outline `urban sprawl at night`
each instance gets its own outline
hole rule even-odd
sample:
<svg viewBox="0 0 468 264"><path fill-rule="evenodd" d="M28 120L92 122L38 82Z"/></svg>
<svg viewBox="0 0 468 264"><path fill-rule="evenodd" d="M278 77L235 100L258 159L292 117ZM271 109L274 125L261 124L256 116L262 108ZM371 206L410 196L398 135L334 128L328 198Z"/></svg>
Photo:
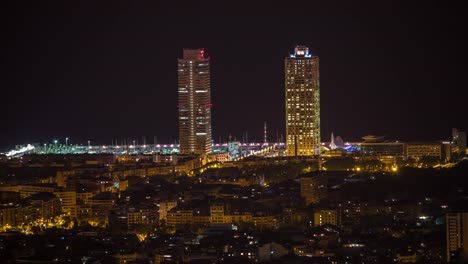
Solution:
<svg viewBox="0 0 468 264"><path fill-rule="evenodd" d="M179 126L180 144L137 143L136 139L115 140L112 145L72 144L70 139L20 145L2 155L0 193L1 249L8 260L23 263L65 262L70 263L197 263L254 263L259 262L290 263L436 263L466 257L468 234L467 187L464 179L468 166L466 158L466 131L452 128L452 137L444 141L422 142L404 142L388 139L384 136L364 135L361 142L345 142L332 134L327 142L320 134L319 57L309 53L308 47L296 46L293 53L285 59L286 142L268 142L268 128L264 123L264 143L234 141L211 143L210 59L203 49L183 49L183 58L178 60ZM438 188L423 188L421 182L429 182Z"/></svg>
<svg viewBox="0 0 468 264"><path fill-rule="evenodd" d="M131 7L100 3L87 5L66 3L51 5L42 2L28 7L16 3L4 26L15 32L6 34L2 96L3 117L0 138L0 263L153 264L176 263L311 263L315 264L468 263L468 156L466 128L466 99L459 90L466 86L466 40L461 40L462 9L426 2L422 5L387 3L363 5L355 3L339 7L271 2L258 8L263 11L270 8L282 16L263 16L254 6L241 6L254 16L229 16L200 2L168 7L176 16L153 14L165 10L162 5L133 3ZM223 10L235 11L222 5Z"/></svg>

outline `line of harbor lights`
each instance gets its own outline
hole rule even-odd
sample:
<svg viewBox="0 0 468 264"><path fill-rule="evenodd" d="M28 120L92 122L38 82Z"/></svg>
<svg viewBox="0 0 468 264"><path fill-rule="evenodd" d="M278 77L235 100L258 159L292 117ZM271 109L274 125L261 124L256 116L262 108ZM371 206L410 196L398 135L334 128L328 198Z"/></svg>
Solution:
<svg viewBox="0 0 468 264"><path fill-rule="evenodd" d="M263 150L253 152L252 154L261 154L265 152L264 150L271 151L271 148L274 147L285 146L285 143L241 143L240 146L243 147L257 147L261 146L267 148L261 149ZM157 148L162 148L160 147L167 148L165 147L177 148L181 145L177 144L152 144L136 145L134 139L131 145L128 145L129 148L134 148L141 147L145 148L150 146L154 146ZM116 148L127 147L127 145L106 145L98 146L100 145L92 146L90 140L87 140L88 148L104 148L111 147ZM217 143L211 145L214 147L227 147L228 143ZM68 146L68 142L69 138L67 137L65 140L65 146ZM56 145L60 142L56 139L53 140L54 145ZM44 143L44 147L48 147L46 143ZM74 145L77 146L79 145Z"/></svg>
<svg viewBox="0 0 468 264"><path fill-rule="evenodd" d="M179 144L152 144L136 145L134 140L132 141L133 145L112 145L92 146L90 140L88 140L88 149L98 149L100 148L105 149L110 148L119 149L123 147L125 148L127 147L131 149L138 148L156 147L157 148L179 148ZM262 147L262 149L258 151L252 151L249 155L265 154L266 152L275 150L271 148L281 147L285 147L285 143L240 143L239 146L244 147ZM5 153L7 157L11 157L31 151L35 149L36 147L30 144L28 144L18 149L11 150ZM228 143L218 143L211 145L214 147L228 147ZM52 146L58 146L60 140L54 139ZM68 142L69 140L68 136L65 140L65 147L69 147ZM49 144L45 143L44 142L43 146L45 150ZM76 147L84 147L81 145L69 145Z"/></svg>

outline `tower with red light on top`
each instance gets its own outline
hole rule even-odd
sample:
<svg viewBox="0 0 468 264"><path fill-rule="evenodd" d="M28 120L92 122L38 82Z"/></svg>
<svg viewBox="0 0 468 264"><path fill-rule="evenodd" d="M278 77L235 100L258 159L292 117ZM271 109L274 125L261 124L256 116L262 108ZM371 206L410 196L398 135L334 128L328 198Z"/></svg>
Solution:
<svg viewBox="0 0 468 264"><path fill-rule="evenodd" d="M210 69L210 58L205 56L205 49L183 49L183 58L178 59L178 95L179 127L180 154L196 154L200 155L203 161L206 161L207 154L211 153L212 143L211 114L211 92Z"/></svg>

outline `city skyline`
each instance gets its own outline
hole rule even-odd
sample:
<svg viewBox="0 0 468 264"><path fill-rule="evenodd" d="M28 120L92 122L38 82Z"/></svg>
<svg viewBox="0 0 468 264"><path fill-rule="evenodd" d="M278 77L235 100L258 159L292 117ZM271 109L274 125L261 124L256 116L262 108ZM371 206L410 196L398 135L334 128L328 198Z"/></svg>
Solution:
<svg viewBox="0 0 468 264"><path fill-rule="evenodd" d="M74 9L69 6L15 6L6 26L9 38L5 47L3 87L8 87L2 107L4 124L7 129L2 130L0 147L67 137L80 142L90 140L99 144L108 144L115 138L157 137L159 142L174 142L177 138L177 66L175 62L184 47L204 47L212 58L213 141L227 140L230 135L239 140L247 130L249 141L263 142L263 125L267 122L270 141L275 141L277 135L284 135L284 82L282 61L296 44L308 45L313 53L321 57L322 136L327 139L331 132L347 141L356 141L366 134L387 135L392 139L407 140L435 140L450 139L450 128L455 127L466 129L467 125L463 118L464 100L457 92L464 84L463 76L466 53L463 48L465 42L457 32L462 29L456 8L426 4L420 11L412 13L417 6L400 6L396 4L386 8L370 6L354 15L338 9L333 13L329 7L319 7L310 12L298 12L294 19L278 20L281 16L207 17L194 20L190 16L177 18L152 14L151 9L145 10L139 5L132 9L113 7L114 16L105 12L107 6L96 6L96 10L104 14L83 7ZM202 35L185 27L191 23L204 30Z"/></svg>
<svg viewBox="0 0 468 264"><path fill-rule="evenodd" d="M466 8L460 3L436 1L296 1L244 2L170 1L10 1L3 5L0 110L0 249L1 263L128 263L141 264L192 263L468 263L468 160L465 79L467 65Z"/></svg>

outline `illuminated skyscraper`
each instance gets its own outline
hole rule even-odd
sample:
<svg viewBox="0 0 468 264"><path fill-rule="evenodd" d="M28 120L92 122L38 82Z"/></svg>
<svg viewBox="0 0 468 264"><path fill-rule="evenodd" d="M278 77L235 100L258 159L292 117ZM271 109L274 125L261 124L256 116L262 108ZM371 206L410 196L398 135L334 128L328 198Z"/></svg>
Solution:
<svg viewBox="0 0 468 264"><path fill-rule="evenodd" d="M319 154L320 148L320 94L319 71L319 57L309 53L308 47L302 46L295 46L295 52L285 59L285 91L286 113L286 152L287 156L302 156L315 155Z"/></svg>
<svg viewBox="0 0 468 264"><path fill-rule="evenodd" d="M211 98L210 69L210 58L204 56L204 49L183 49L183 59L178 59L178 80L179 126L180 154L200 154L204 162L206 159L206 155L211 152L212 139L211 130Z"/></svg>
<svg viewBox="0 0 468 264"><path fill-rule="evenodd" d="M446 250L447 262L463 263L467 263L468 259L468 211L463 213L450 213L446 214L445 220L446 228Z"/></svg>

